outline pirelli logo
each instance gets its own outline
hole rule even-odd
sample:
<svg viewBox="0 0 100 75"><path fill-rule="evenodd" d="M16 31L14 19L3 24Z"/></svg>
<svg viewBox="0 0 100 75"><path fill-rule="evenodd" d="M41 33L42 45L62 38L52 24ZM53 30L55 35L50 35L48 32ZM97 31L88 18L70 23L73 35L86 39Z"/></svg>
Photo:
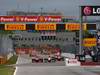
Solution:
<svg viewBox="0 0 100 75"><path fill-rule="evenodd" d="M5 24L5 30L26 30L26 25L24 24Z"/></svg>
<svg viewBox="0 0 100 75"><path fill-rule="evenodd" d="M35 30L56 30L56 24L55 23L51 23L47 24L45 23L43 24L36 24L35 26Z"/></svg>

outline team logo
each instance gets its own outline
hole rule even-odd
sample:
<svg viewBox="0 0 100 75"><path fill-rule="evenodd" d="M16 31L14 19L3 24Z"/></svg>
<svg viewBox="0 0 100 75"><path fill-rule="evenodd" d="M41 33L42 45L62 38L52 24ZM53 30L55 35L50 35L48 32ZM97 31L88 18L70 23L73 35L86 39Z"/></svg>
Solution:
<svg viewBox="0 0 100 75"><path fill-rule="evenodd" d="M90 16L92 12L92 8L88 6L86 6L85 8L84 6L83 13L88 16L89 14Z"/></svg>
<svg viewBox="0 0 100 75"><path fill-rule="evenodd" d="M21 19L18 17L16 17L16 21L19 21Z"/></svg>
<svg viewBox="0 0 100 75"><path fill-rule="evenodd" d="M44 22L45 21L45 17L41 16L38 18L39 23L40 22Z"/></svg>

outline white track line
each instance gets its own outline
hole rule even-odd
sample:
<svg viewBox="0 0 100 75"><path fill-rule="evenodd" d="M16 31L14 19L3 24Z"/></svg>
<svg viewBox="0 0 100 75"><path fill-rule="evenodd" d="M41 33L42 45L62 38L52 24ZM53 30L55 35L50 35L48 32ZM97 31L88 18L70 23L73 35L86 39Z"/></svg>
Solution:
<svg viewBox="0 0 100 75"><path fill-rule="evenodd" d="M14 75L16 75L18 68L17 66L14 72Z"/></svg>

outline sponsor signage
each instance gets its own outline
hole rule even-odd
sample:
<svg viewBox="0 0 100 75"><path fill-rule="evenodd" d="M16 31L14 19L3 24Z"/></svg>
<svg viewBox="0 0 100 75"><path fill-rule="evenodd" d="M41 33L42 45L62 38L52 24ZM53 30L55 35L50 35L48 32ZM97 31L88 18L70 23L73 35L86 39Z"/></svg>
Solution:
<svg viewBox="0 0 100 75"><path fill-rule="evenodd" d="M80 30L80 24L78 23L67 23L65 28L67 29L65 30L72 30L70 31L76 30ZM84 23L83 26L83 30L86 30L86 23Z"/></svg>
<svg viewBox="0 0 100 75"><path fill-rule="evenodd" d="M85 47L89 47L96 46L96 38L86 38L83 40L83 44Z"/></svg>
<svg viewBox="0 0 100 75"><path fill-rule="evenodd" d="M61 22L61 16L0 16L0 22Z"/></svg>
<svg viewBox="0 0 100 75"><path fill-rule="evenodd" d="M56 36L56 32L41 32L41 36Z"/></svg>
<svg viewBox="0 0 100 75"><path fill-rule="evenodd" d="M71 64L77 63L77 59L69 59L68 63L73 63Z"/></svg>
<svg viewBox="0 0 100 75"><path fill-rule="evenodd" d="M100 16L100 6L81 6L81 10L82 16Z"/></svg>
<svg viewBox="0 0 100 75"><path fill-rule="evenodd" d="M36 24L35 26L35 30L56 30L56 24L54 23L39 23L41 24Z"/></svg>
<svg viewBox="0 0 100 75"><path fill-rule="evenodd" d="M66 26L66 30L79 30L80 28L80 24L78 23L67 23Z"/></svg>
<svg viewBox="0 0 100 75"><path fill-rule="evenodd" d="M24 24L5 24L5 30L26 30L26 25Z"/></svg>
<svg viewBox="0 0 100 75"><path fill-rule="evenodd" d="M66 58L65 61L66 66L80 66L80 62L76 59L70 58Z"/></svg>

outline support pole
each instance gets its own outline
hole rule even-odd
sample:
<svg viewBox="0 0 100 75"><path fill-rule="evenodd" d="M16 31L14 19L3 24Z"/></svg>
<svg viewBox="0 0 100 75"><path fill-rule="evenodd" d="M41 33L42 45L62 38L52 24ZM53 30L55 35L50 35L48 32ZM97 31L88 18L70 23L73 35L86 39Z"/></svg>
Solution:
<svg viewBox="0 0 100 75"><path fill-rule="evenodd" d="M43 11L43 7L39 8L41 9L40 15L42 16Z"/></svg>
<svg viewBox="0 0 100 75"><path fill-rule="evenodd" d="M82 15L81 6L79 7L79 11L80 17L79 15L80 19L80 24L79 37L79 54L81 55L82 54L83 46L82 47L83 43L83 27L82 22L83 18Z"/></svg>

